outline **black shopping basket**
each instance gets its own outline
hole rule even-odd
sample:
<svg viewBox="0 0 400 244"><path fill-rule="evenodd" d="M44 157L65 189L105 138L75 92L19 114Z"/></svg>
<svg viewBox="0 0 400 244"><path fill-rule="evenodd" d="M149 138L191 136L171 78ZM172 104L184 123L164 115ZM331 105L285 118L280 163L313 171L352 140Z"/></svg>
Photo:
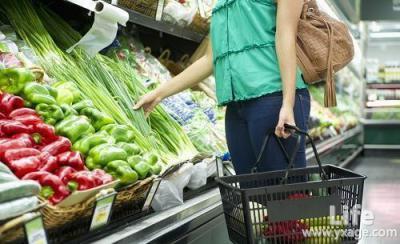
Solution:
<svg viewBox="0 0 400 244"><path fill-rule="evenodd" d="M297 142L294 152L290 158L279 138L272 133L267 134L255 165L255 172L271 137L276 139L288 161L288 169L279 171L220 177L216 179L220 190L226 222L230 239L233 243L277 243L281 244L304 243L326 244L331 243L357 243L360 226L361 207L364 181L366 177L346 169L330 165L322 166L315 145L308 134L293 126L285 125L286 128L292 130L297 138ZM309 138L319 166L293 169L294 158L300 144L302 135Z"/></svg>

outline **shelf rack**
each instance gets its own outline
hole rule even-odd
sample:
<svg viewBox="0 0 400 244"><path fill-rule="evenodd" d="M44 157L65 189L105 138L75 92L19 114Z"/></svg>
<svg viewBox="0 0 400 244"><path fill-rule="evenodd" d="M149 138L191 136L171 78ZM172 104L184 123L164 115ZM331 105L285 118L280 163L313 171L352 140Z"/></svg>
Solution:
<svg viewBox="0 0 400 244"><path fill-rule="evenodd" d="M128 12L129 16L129 21L132 23L152 29L188 40L199 43L204 39L206 35L193 31L187 28L182 27L162 21L158 21L151 17L142 14L130 9L120 6L118 6L122 9Z"/></svg>

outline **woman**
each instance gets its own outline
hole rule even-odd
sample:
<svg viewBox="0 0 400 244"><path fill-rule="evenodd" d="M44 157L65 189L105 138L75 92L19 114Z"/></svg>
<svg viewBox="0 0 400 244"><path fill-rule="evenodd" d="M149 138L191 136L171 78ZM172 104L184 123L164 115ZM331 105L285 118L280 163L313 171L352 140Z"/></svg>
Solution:
<svg viewBox="0 0 400 244"><path fill-rule="evenodd" d="M250 173L260 151L266 133L272 129L278 137L284 138L283 143L289 153L293 151L295 140L284 128L284 124L297 125L301 130L306 130L310 109L310 97L296 63L296 52L295 45L298 21L302 10L303 0L219 0L213 11L211 27L211 42L205 55L189 67L182 73L141 98L135 106L135 109L143 108L148 114L162 99L194 86L214 72L216 81L218 104L227 106L226 115L226 134L227 142L234 166L237 174ZM268 146L258 169L262 171L280 170L286 168L287 162L276 141L272 140ZM295 167L302 167L306 166L305 149L304 139L296 156Z"/></svg>

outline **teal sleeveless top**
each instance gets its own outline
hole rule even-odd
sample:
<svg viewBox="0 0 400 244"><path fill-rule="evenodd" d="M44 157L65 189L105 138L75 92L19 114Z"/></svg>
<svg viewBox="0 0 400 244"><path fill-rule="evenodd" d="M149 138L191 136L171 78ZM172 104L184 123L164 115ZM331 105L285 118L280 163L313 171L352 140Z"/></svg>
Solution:
<svg viewBox="0 0 400 244"><path fill-rule="evenodd" d="M213 51L214 74L216 81L216 92L219 105L226 105L228 102L246 100L282 90L282 84L275 46L276 20L276 16L277 8L275 0L219 0L213 10L211 25L211 39ZM300 70L298 68L296 78L296 88L307 88L302 78Z"/></svg>

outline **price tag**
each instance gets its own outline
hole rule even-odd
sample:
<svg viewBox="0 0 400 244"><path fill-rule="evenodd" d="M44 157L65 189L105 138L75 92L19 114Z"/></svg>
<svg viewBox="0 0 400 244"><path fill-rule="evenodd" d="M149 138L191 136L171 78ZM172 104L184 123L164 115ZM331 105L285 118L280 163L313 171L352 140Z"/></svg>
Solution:
<svg viewBox="0 0 400 244"><path fill-rule="evenodd" d="M159 0L158 2L156 14L156 19L157 21L161 21L164 7L164 4L165 0Z"/></svg>
<svg viewBox="0 0 400 244"><path fill-rule="evenodd" d="M116 191L105 196L99 197L96 201L95 209L93 214L91 223L90 228L90 230L93 230L103 226L107 224L111 215L111 212L113 204L116 195Z"/></svg>
<svg viewBox="0 0 400 244"><path fill-rule="evenodd" d="M221 157L218 157L217 155L216 159L217 175L217 177L221 177L224 176L224 168L223 163Z"/></svg>
<svg viewBox="0 0 400 244"><path fill-rule="evenodd" d="M37 217L33 218L33 219L26 222L24 227L25 227L26 238L28 243L31 244L46 244L48 243L41 216L40 215Z"/></svg>
<svg viewBox="0 0 400 244"><path fill-rule="evenodd" d="M149 190L147 194L145 202L143 206L142 211L147 211L151 205L152 202L155 194L161 182L161 178L158 178L154 179L152 187Z"/></svg>

